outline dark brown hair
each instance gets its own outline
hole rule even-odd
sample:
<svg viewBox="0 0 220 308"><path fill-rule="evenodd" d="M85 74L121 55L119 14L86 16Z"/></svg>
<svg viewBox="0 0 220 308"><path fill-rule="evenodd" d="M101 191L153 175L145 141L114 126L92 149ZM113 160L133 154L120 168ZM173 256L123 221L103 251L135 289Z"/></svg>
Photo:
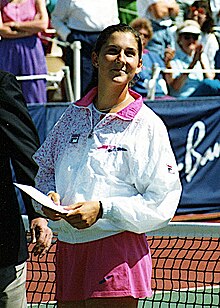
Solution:
<svg viewBox="0 0 220 308"><path fill-rule="evenodd" d="M103 46L108 40L111 35L116 32L122 32L126 33L127 32L132 33L137 43L138 47L138 51L139 59L141 59L142 53L142 45L140 36L138 32L130 26L126 24L115 24L117 25L113 25L109 26L102 31L97 39L94 50L98 56L99 52L100 54L101 49Z"/></svg>
<svg viewBox="0 0 220 308"><path fill-rule="evenodd" d="M94 48L94 51L98 56L104 44L106 44L111 35L116 32L120 32L129 33L133 34L138 46L138 55L140 60L142 57L142 43L141 38L138 32L130 26L126 24L120 24L122 23L114 25L109 26L102 31L98 37ZM90 83L85 92L85 93L89 91L93 87L97 86L98 82L97 72L97 68L94 67L93 75L91 83Z"/></svg>
<svg viewBox="0 0 220 308"><path fill-rule="evenodd" d="M210 33L213 31L214 21L213 16L212 18L212 13L209 2L204 0L196 0L198 1L194 1L188 8L185 15L185 19L188 19L188 17L187 17L190 11L190 8L195 7L198 9L199 8L204 8L206 13L206 19L201 27L201 31L205 33Z"/></svg>

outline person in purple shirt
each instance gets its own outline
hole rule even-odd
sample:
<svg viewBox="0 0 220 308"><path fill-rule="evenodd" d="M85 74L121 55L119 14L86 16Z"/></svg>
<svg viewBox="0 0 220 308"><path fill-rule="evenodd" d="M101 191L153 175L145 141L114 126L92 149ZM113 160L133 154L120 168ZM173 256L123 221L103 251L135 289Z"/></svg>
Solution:
<svg viewBox="0 0 220 308"><path fill-rule="evenodd" d="M7 71L17 76L43 75L47 74L47 66L42 43L39 37L39 33L47 28L48 24L48 16L44 0L2 0L0 3L0 34L1 38L0 43L0 69ZM25 98L26 103L47 103L46 79L41 79L27 79L21 82L22 91Z"/></svg>

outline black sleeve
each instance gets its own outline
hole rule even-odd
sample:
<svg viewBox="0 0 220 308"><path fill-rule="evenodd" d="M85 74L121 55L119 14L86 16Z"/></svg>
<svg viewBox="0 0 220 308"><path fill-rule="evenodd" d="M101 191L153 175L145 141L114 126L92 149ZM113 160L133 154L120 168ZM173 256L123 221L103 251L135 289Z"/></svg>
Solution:
<svg viewBox="0 0 220 308"><path fill-rule="evenodd" d="M13 167L17 182L34 186L34 179L36 175L38 167L32 158L33 155L39 147L39 138L36 129L29 113L19 84L14 75L0 71L0 127L5 142L7 142L7 150L10 157L10 161ZM26 210L30 220L40 216L34 210L31 200L26 194L22 194Z"/></svg>

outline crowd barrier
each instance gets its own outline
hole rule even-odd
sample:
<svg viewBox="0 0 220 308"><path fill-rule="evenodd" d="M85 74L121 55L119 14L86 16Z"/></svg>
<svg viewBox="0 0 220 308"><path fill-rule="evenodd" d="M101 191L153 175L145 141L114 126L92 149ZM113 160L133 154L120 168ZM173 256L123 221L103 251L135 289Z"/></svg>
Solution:
<svg viewBox="0 0 220 308"><path fill-rule="evenodd" d="M181 199L178 207L177 214L187 214L192 213L199 214L220 212L220 159L220 96L218 97L194 98L190 98L178 100L162 100L146 101L145 104L149 106L157 114L161 117L167 127L172 145L177 161L183 188ZM55 123L70 104L71 103L47 103L43 105L36 104L28 106L29 111L38 130L41 142L42 142Z"/></svg>

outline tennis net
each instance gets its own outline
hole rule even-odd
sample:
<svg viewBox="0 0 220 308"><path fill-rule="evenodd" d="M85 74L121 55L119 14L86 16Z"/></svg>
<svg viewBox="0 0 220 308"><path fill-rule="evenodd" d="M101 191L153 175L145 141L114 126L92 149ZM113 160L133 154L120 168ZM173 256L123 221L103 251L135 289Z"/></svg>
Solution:
<svg viewBox="0 0 220 308"><path fill-rule="evenodd" d="M220 307L220 264L219 260L220 254L220 223L182 223L172 222L165 228L149 233L147 237L150 244L153 264L153 275L152 280L153 294L152 298L143 299L139 300L139 308L144 308L151 307L155 308L176 307L181 308L185 307L206 308ZM57 307L54 300L55 290L55 261L56 237L54 237L53 243L47 255L42 258L36 257L31 253L33 246L29 244L30 257L28 261L27 284L27 296L29 307Z"/></svg>

